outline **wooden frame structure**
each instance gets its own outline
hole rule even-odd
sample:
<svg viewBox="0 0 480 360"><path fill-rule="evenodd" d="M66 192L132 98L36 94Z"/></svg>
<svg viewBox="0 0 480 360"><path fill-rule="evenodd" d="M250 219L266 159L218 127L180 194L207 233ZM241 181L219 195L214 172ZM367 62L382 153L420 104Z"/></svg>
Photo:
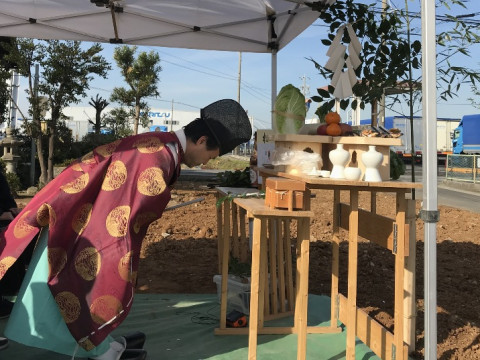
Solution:
<svg viewBox="0 0 480 360"><path fill-rule="evenodd" d="M331 321L340 320L347 327L346 359L355 359L355 337L357 337L373 350L381 359L407 359L414 332L413 320L415 311L414 280L405 287L405 277L411 279L414 272L415 261L406 261L406 257L415 253L414 210L414 202L405 197L413 188L421 188L421 184L396 182L391 181L375 183L356 181L325 179L311 176L293 175L268 169L260 169L260 174L265 178L271 176L279 176L305 182L310 189L328 189L334 191L332 264L332 284ZM392 251L395 256L395 288L394 311L395 333L391 333L356 306L357 280L358 241L359 235ZM339 261L339 227L349 230L348 281L348 298L338 293ZM396 211L395 220L376 214L376 192L390 192L396 194ZM371 210L367 211L358 208L358 196L360 191L370 192L371 198ZM340 204L340 190L350 191L350 204ZM405 269L408 262L409 268ZM375 227L369 225L375 223Z"/></svg>
<svg viewBox="0 0 480 360"><path fill-rule="evenodd" d="M257 334L298 334L297 359L305 359L306 353L306 333L331 333L342 332L336 320L327 327L307 327L307 318L309 261L310 220L313 215L311 211L293 211L273 209L266 205L264 199L245 199L237 198L230 204L225 204L220 210L217 219L223 223L223 236L219 238L219 247L222 253L222 279L220 321L220 326L214 332L218 335L249 334L249 359L256 359ZM228 262L230 249L234 252L234 242L243 242L243 226L233 225L240 220L235 215L243 212L254 221L251 231L252 239L251 290L249 328L226 328ZM293 281L293 269L291 249L290 228L292 221L297 221L297 235L295 281ZM294 326L264 326L265 321L290 315L294 315ZM237 207L236 214L225 221L226 214L232 207ZM219 191L220 196L229 190L222 187ZM240 232L240 237L235 231L230 238L230 228ZM231 224L228 228L226 223Z"/></svg>

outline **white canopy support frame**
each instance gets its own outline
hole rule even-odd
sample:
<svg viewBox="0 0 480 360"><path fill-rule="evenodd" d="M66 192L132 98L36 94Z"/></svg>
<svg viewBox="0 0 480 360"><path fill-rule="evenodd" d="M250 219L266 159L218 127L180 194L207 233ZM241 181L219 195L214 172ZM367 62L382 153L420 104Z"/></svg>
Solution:
<svg viewBox="0 0 480 360"><path fill-rule="evenodd" d="M430 360L437 359L437 273L436 268L437 262L436 227L439 217L437 199L438 195L437 182L437 154L436 121L437 117L436 104L436 31L435 20L436 16L435 0L422 0L421 5L422 31L422 84L423 107L422 111L424 120L423 129L423 141L426 149L423 159L422 171L423 181L423 204L420 216L424 222L424 242L425 246L424 253L424 291L425 311L424 315L425 333L425 359Z"/></svg>

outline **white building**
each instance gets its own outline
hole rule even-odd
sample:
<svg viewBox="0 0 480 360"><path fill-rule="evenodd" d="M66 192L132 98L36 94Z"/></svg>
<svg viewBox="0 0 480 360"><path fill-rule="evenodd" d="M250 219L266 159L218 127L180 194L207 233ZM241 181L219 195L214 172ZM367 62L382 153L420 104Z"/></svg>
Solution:
<svg viewBox="0 0 480 360"><path fill-rule="evenodd" d="M149 110L149 126L146 128L139 125L139 133L141 133L155 130L156 127L160 127L160 130L165 131L174 131L179 129L200 116L200 109L198 112L192 111L170 110L159 108L154 108ZM95 122L95 109L91 106L87 107L68 107L63 110L63 114L68 117L66 124L72 131L72 136L74 140L79 141L88 133L94 131L94 125L88 122L90 121ZM114 108L112 107L107 107L102 111L102 115L106 114ZM131 125L133 130L133 119Z"/></svg>

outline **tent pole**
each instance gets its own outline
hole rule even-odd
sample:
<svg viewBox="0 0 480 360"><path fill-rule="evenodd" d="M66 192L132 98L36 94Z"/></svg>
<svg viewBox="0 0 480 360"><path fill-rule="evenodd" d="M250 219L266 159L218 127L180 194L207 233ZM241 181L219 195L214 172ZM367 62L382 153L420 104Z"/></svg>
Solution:
<svg viewBox="0 0 480 360"><path fill-rule="evenodd" d="M277 52L276 50L272 50L271 57L271 128L274 129L274 107L276 99L277 91Z"/></svg>
<svg viewBox="0 0 480 360"><path fill-rule="evenodd" d="M425 311L425 359L430 360L437 359L437 274L436 266L437 262L436 227L439 216L437 200L437 186L436 121L437 117L436 106L436 36L435 19L436 15L435 0L421 0L422 33L422 113L424 121L423 128L423 142L426 146L422 167L423 185L423 205L419 216L424 222L424 241L425 245L424 256L425 287L424 291Z"/></svg>

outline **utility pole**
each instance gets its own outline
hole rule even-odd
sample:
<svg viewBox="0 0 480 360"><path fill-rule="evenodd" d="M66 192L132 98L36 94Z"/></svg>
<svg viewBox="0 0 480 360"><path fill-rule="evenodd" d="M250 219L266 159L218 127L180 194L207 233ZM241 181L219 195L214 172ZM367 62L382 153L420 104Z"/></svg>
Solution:
<svg viewBox="0 0 480 360"><path fill-rule="evenodd" d="M306 100L309 93L309 86L307 84L307 79L311 79L305 75L304 75L301 77L300 78L302 81L301 91L305 98Z"/></svg>
<svg viewBox="0 0 480 360"><path fill-rule="evenodd" d="M237 100L239 104L240 103L241 87L241 70L242 56L242 52L239 52L238 74L237 96ZM234 149L234 153L235 155L239 155L240 151L240 145Z"/></svg>
<svg viewBox="0 0 480 360"><path fill-rule="evenodd" d="M170 126L170 131L173 131L173 117L174 105L174 101L172 98L171 107L171 111Z"/></svg>
<svg viewBox="0 0 480 360"><path fill-rule="evenodd" d="M30 186L34 186L35 184L35 162L36 148L36 144L35 140L33 136L33 132L32 130L31 139L31 143L30 166ZM37 103L37 107L38 105L38 93L39 71L39 64L35 64L34 87L34 92L35 100ZM38 111L34 111L34 117L39 115L39 111L37 110ZM32 119L33 123L35 119Z"/></svg>
<svg viewBox="0 0 480 360"><path fill-rule="evenodd" d="M237 95L237 99L238 103L240 103L241 85L241 70L242 56L242 52L239 52L239 57L238 74L238 82Z"/></svg>

